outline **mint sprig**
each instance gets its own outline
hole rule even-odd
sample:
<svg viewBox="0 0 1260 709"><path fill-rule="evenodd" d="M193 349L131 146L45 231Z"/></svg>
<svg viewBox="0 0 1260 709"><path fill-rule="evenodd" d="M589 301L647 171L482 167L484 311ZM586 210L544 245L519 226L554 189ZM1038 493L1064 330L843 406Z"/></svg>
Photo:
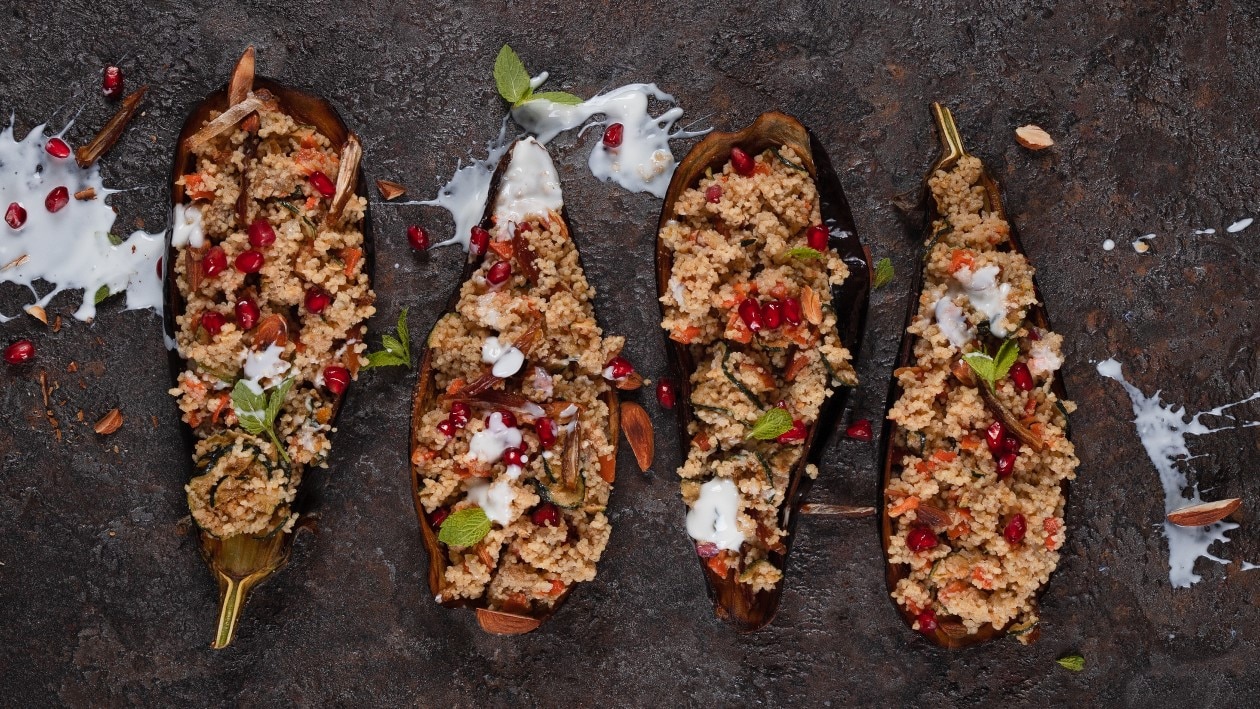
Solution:
<svg viewBox="0 0 1260 709"><path fill-rule="evenodd" d="M570 93L561 91L548 91L535 94L531 85L531 77L517 53L509 45L504 44L496 58L494 68L494 77L497 89L501 97L514 108L531 100L545 100L564 105L576 105L582 103L583 99Z"/></svg>
<svg viewBox="0 0 1260 709"><path fill-rule="evenodd" d="M1083 671L1085 664L1085 660L1081 654L1070 654L1055 660L1059 665L1071 671L1078 672Z"/></svg>
<svg viewBox="0 0 1260 709"><path fill-rule="evenodd" d="M489 532L491 528L491 523L483 509L477 505L459 510L449 515L441 524L438 537L439 541L449 546L466 547L475 544L483 539Z"/></svg>
<svg viewBox="0 0 1260 709"><path fill-rule="evenodd" d="M975 352L964 354L963 358L975 373L979 377L992 389L996 386L997 381L1006 377L1013 364L1017 361L1019 353L1018 343L1013 339L1008 339L1003 342L994 357L982 352Z"/></svg>
<svg viewBox="0 0 1260 709"><path fill-rule="evenodd" d="M792 429L793 423L792 416L783 408L776 407L768 410L760 416L750 429L747 437L759 440L772 440Z"/></svg>
<svg viewBox="0 0 1260 709"><path fill-rule="evenodd" d="M410 339L407 324L408 309L403 307L397 323L396 334L386 334L382 336L382 350L368 353L366 357L367 361L363 368L370 368L392 366L402 366L411 367L412 359L410 349Z"/></svg>
<svg viewBox="0 0 1260 709"><path fill-rule="evenodd" d="M241 427L248 432L254 435L266 434L270 439L282 458L288 463L289 459L274 430L274 423L283 405L285 397L294 384L294 378L290 377L273 389L269 395L255 392L245 380L237 380L231 394L231 402Z"/></svg>
<svg viewBox="0 0 1260 709"><path fill-rule="evenodd" d="M872 285L873 289L878 289L888 284L893 280L895 273L893 265L889 257L885 257L878 260L874 268L874 273Z"/></svg>
<svg viewBox="0 0 1260 709"><path fill-rule="evenodd" d="M785 251L786 255L793 258L807 259L820 259L823 255L821 251L808 247L795 247Z"/></svg>

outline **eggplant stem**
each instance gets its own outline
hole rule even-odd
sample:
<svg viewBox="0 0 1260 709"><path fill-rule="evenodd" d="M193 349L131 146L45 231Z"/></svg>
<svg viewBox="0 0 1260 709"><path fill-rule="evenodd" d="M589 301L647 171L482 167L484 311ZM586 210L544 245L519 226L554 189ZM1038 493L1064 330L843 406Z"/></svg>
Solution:
<svg viewBox="0 0 1260 709"><path fill-rule="evenodd" d="M245 579L236 579L220 571L219 575L221 587L220 600L220 611L213 648L217 650L226 648L232 641L240 614L245 602L249 584L249 576Z"/></svg>
<svg viewBox="0 0 1260 709"><path fill-rule="evenodd" d="M941 142L942 156L937 165L937 169L942 169L950 167L963 157L967 155L960 132L950 110L938 102L933 102L932 107L938 130L938 136Z"/></svg>

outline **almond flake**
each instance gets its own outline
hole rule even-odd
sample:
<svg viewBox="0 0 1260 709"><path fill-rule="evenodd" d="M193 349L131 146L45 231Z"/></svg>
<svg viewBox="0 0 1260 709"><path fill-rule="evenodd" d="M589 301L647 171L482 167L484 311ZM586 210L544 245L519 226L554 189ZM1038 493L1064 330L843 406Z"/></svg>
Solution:
<svg viewBox="0 0 1260 709"><path fill-rule="evenodd" d="M654 430L649 416L642 406L634 402L627 401L620 404L620 422L621 428L633 452L642 472L646 472L651 469L654 456Z"/></svg>
<svg viewBox="0 0 1260 709"><path fill-rule="evenodd" d="M1194 527L1205 526L1220 521L1241 507L1241 498L1230 498L1211 502L1206 502L1183 507L1167 514L1167 520L1174 525L1185 527Z"/></svg>
<svg viewBox="0 0 1260 709"><path fill-rule="evenodd" d="M941 527L948 526L952 520L947 512L939 508L929 504L920 504L915 510L917 520L932 527Z"/></svg>
<svg viewBox="0 0 1260 709"><path fill-rule="evenodd" d="M405 187L398 183L390 181L377 179L376 184L383 199L387 201L392 200L405 195L406 191Z"/></svg>
<svg viewBox="0 0 1260 709"><path fill-rule="evenodd" d="M102 435L108 435L117 431L123 425L123 417L118 409L114 408L99 420L94 427L95 432Z"/></svg>
<svg viewBox="0 0 1260 709"><path fill-rule="evenodd" d="M802 313L811 324L818 325L822 324L822 317L821 302L817 293L810 286L805 286L802 291L801 298Z"/></svg>
<svg viewBox="0 0 1260 709"><path fill-rule="evenodd" d="M96 198L96 193L94 187L89 187L75 193L74 195L75 199L83 201L92 200Z"/></svg>
<svg viewBox="0 0 1260 709"><path fill-rule="evenodd" d="M46 312L43 307L36 305L26 306L25 311L31 316L39 320L46 325L48 324Z"/></svg>
<svg viewBox="0 0 1260 709"><path fill-rule="evenodd" d="M1036 151L1042 150L1050 147L1054 145L1054 141L1046 131L1035 125L1029 124L1016 129L1015 133L1017 142L1022 146L1028 149Z"/></svg>
<svg viewBox="0 0 1260 709"><path fill-rule="evenodd" d="M876 515L876 509L871 506L856 506L819 503L808 503L801 506L800 512L807 515L834 516L851 519L870 517Z"/></svg>

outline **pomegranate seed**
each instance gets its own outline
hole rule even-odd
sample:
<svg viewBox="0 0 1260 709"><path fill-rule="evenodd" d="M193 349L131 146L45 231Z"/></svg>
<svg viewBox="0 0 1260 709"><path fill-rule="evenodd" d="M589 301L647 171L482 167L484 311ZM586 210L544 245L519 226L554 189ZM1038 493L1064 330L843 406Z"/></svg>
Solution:
<svg viewBox="0 0 1260 709"><path fill-rule="evenodd" d="M985 439L987 446L992 454L996 456L1003 453L1003 441L1005 437L1005 425L1000 421L995 421L985 432Z"/></svg>
<svg viewBox="0 0 1260 709"><path fill-rule="evenodd" d="M799 443L804 441L807 435L807 431L803 421L799 419L795 419L792 424L792 428L778 437L777 442L783 444Z"/></svg>
<svg viewBox="0 0 1260 709"><path fill-rule="evenodd" d="M234 261L234 265L237 271L248 274L252 273L256 273L261 270L265 260L262 253L254 250L248 250L239 254Z"/></svg>
<svg viewBox="0 0 1260 709"><path fill-rule="evenodd" d="M249 331L256 325L260 317L260 313L259 308L254 300L250 298L243 298L236 303L234 307L235 319L237 326L243 331Z"/></svg>
<svg viewBox="0 0 1260 709"><path fill-rule="evenodd" d="M997 459L997 474L1000 480L1008 477L1013 473L1015 465L1017 459L1017 455L1013 453L1005 453Z"/></svg>
<svg viewBox="0 0 1260 709"><path fill-rule="evenodd" d="M324 383L327 388L335 395L339 395L343 393L349 385L351 378L350 372L347 368L337 365L333 365L325 368L323 373Z"/></svg>
<svg viewBox="0 0 1260 709"><path fill-rule="evenodd" d="M634 368L632 364L622 356L616 356L606 363L605 368L611 376L610 378L614 380L622 380L629 376L634 372Z"/></svg>
<svg viewBox="0 0 1260 709"><path fill-rule="evenodd" d="M208 250L206 254L202 259L201 263L203 274L207 277L213 277L226 269L227 264L225 251L220 246L213 246Z"/></svg>
<svg viewBox="0 0 1260 709"><path fill-rule="evenodd" d="M15 202L9 205L5 213L5 220L9 227L15 230L19 229L25 224L27 217L27 212L19 203Z"/></svg>
<svg viewBox="0 0 1260 709"><path fill-rule="evenodd" d="M46 198L45 203L46 208L49 212L54 213L65 207L69 202L69 194L68 189L64 186L58 186L49 192Z"/></svg>
<svg viewBox="0 0 1260 709"><path fill-rule="evenodd" d="M470 420L471 414L471 410L468 404L463 402L455 402L451 404L450 419L455 426L462 429Z"/></svg>
<svg viewBox="0 0 1260 709"><path fill-rule="evenodd" d="M488 271L486 277L491 284L497 285L505 282L510 278L512 271L510 263L506 261L498 261L491 266Z"/></svg>
<svg viewBox="0 0 1260 709"><path fill-rule="evenodd" d="M54 157L61 159L67 158L70 154L71 150L69 146L65 141L58 137L53 137L45 145L46 152Z"/></svg>
<svg viewBox="0 0 1260 709"><path fill-rule="evenodd" d="M1018 455L1021 445L1018 439L1012 436L1007 436L1003 439L1002 448L1002 452L1008 454L1013 454Z"/></svg>
<svg viewBox="0 0 1260 709"><path fill-rule="evenodd" d="M209 311L201 315L200 324L211 336L217 336L226 323L226 318L220 313L213 311Z"/></svg>
<svg viewBox="0 0 1260 709"><path fill-rule="evenodd" d="M543 417L537 420L534 425L535 431L539 438L541 446L545 449L550 449L555 443L557 438L555 422L552 419Z"/></svg>
<svg viewBox="0 0 1260 709"><path fill-rule="evenodd" d="M445 436L449 438L455 436L456 427L450 418L440 421L437 425L437 430Z"/></svg>
<svg viewBox="0 0 1260 709"><path fill-rule="evenodd" d="M912 552L919 553L935 548L939 542L937 535L933 532L931 528L925 525L915 525L910 530L907 536L906 545Z"/></svg>
<svg viewBox="0 0 1260 709"><path fill-rule="evenodd" d="M155 272L156 270L156 275L160 278L164 277L163 270L163 257L159 257L156 263Z"/></svg>
<svg viewBox="0 0 1260 709"><path fill-rule="evenodd" d="M1035 328L1030 328L1028 335L1030 340L1034 341L1038 341L1041 339L1040 330L1034 327Z"/></svg>
<svg viewBox="0 0 1260 709"><path fill-rule="evenodd" d="M828 230L823 225L812 225L807 231L807 246L818 251L824 251L828 248L829 234Z"/></svg>
<svg viewBox="0 0 1260 709"><path fill-rule="evenodd" d="M722 190L721 186L717 184L713 184L706 189L705 194L705 198L707 202L716 204L720 201L722 194Z"/></svg>
<svg viewBox="0 0 1260 709"><path fill-rule="evenodd" d="M518 428L518 424L517 420L512 412L507 410L499 410L493 413L499 413L503 425L508 428ZM489 425L490 417L487 417L486 422L487 426Z"/></svg>
<svg viewBox="0 0 1260 709"><path fill-rule="evenodd" d="M560 513L558 508L553 503L545 502L537 507L531 514L531 521L538 526L558 526L560 523Z"/></svg>
<svg viewBox="0 0 1260 709"><path fill-rule="evenodd" d="M783 319L791 325L799 325L802 321L802 314L800 301L797 298L790 297L783 299Z"/></svg>
<svg viewBox="0 0 1260 709"><path fill-rule="evenodd" d="M696 552L699 557L708 559L717 556L720 551L716 544L709 542L701 542L696 544Z"/></svg>
<svg viewBox="0 0 1260 709"><path fill-rule="evenodd" d="M873 440L873 433L872 424L869 419L860 419L853 422L846 430L846 435L853 439L865 442L869 442Z"/></svg>
<svg viewBox="0 0 1260 709"><path fill-rule="evenodd" d="M620 123L612 123L606 127L603 136L603 144L609 148L619 148L623 140L624 126Z"/></svg>
<svg viewBox="0 0 1260 709"><path fill-rule="evenodd" d="M474 226L471 230L469 246L470 253L475 257L480 257L486 252L490 239L490 235L487 230L479 226Z"/></svg>
<svg viewBox="0 0 1260 709"><path fill-rule="evenodd" d="M257 249L272 245L276 240L276 234L273 228L266 219L260 217L254 220L250 225L248 229L248 239L251 246Z"/></svg>
<svg viewBox="0 0 1260 709"><path fill-rule="evenodd" d="M332 298L328 293L317 287L313 286L305 293L304 304L308 312L315 314L320 313L331 304Z"/></svg>
<svg viewBox="0 0 1260 709"><path fill-rule="evenodd" d="M1020 543L1024 540L1027 529L1027 524L1024 516L1017 513L1009 519L1003 530L1003 536L1009 544L1015 545Z"/></svg>
<svg viewBox="0 0 1260 709"><path fill-rule="evenodd" d="M429 237L426 230L421 227L414 225L410 225L407 229L408 242L413 249L420 251L427 250L430 244Z"/></svg>
<svg viewBox="0 0 1260 709"><path fill-rule="evenodd" d="M503 459L506 465L512 465L520 467L524 466L527 462L527 458L524 453L520 448L512 447L503 451Z"/></svg>
<svg viewBox="0 0 1260 709"><path fill-rule="evenodd" d="M26 339L20 339L7 346L4 352L4 358L7 363L15 365L29 361L35 357L35 348L32 342Z"/></svg>
<svg viewBox="0 0 1260 709"><path fill-rule="evenodd" d="M762 329L763 325L761 307L755 299L751 298L746 298L740 304L738 308L738 312L741 319L750 330L755 333Z"/></svg>
<svg viewBox="0 0 1260 709"><path fill-rule="evenodd" d="M929 608L919 612L916 616L916 620L919 626L918 631L923 634L930 635L936 632L938 626L935 612Z"/></svg>
<svg viewBox="0 0 1260 709"><path fill-rule="evenodd" d="M753 157L739 147L733 147L731 151L731 163L733 168L739 175L747 177L752 175L755 169L755 162Z"/></svg>
<svg viewBox="0 0 1260 709"><path fill-rule="evenodd" d="M1034 382L1030 371L1027 365L1021 362L1016 362L1011 368L1009 372L1009 376L1016 389L1026 392L1034 389Z"/></svg>
<svg viewBox="0 0 1260 709"><path fill-rule="evenodd" d="M105 96L112 98L116 97L122 93L123 87L123 75L121 69L116 66L110 65L105 67L103 72L102 89Z"/></svg>
<svg viewBox="0 0 1260 709"><path fill-rule="evenodd" d="M764 327L768 329L776 329L782 324L783 316L783 306L781 302L777 301L771 301L762 306L762 314Z"/></svg>
<svg viewBox="0 0 1260 709"><path fill-rule="evenodd" d="M675 387L672 381L667 379L662 379L657 382L656 393L658 402L663 408L670 409L674 408L676 401Z"/></svg>
<svg viewBox="0 0 1260 709"><path fill-rule="evenodd" d="M312 187L325 198L332 198L335 194L335 187L331 180L322 172L316 171L311 174L308 179Z"/></svg>
<svg viewBox="0 0 1260 709"><path fill-rule="evenodd" d="M443 507L444 508L439 508L430 513L430 524L435 529L440 528L445 519L449 516L450 512L447 508Z"/></svg>

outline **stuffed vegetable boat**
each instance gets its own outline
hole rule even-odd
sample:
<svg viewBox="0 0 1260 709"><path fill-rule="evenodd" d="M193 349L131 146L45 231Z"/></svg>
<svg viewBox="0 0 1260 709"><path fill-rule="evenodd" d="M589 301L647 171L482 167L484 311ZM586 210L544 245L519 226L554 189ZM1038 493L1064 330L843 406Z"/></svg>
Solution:
<svg viewBox="0 0 1260 709"><path fill-rule="evenodd" d="M364 188L359 177L360 146L329 103L255 75L252 46L239 61L229 86L210 95L192 110L181 132L172 177L173 226L166 259L166 328L175 345L176 398L191 434L194 468L185 489L202 553L218 582L222 605L213 647L224 648L231 642L247 593L286 562L301 509L301 486L306 468L326 465L336 413L360 363L366 320L374 313Z"/></svg>
<svg viewBox="0 0 1260 709"><path fill-rule="evenodd" d="M658 290L673 368L681 384L678 412L685 463L680 469L682 497L688 508L686 528L693 541L718 615L744 631L768 624L777 610L797 512L848 391L858 381L850 357L860 346L870 282L869 266L839 182L821 146L797 120L780 113L766 113L742 132L709 134L680 163L667 194L660 221L657 248Z"/></svg>
<svg viewBox="0 0 1260 709"><path fill-rule="evenodd" d="M619 354L625 339L602 334L593 309L594 290L587 282L565 218L560 184L547 149L530 137L516 142L495 171L483 223L473 229L464 281L428 338L415 393L412 418L412 479L414 500L430 562L429 582L437 601L448 607L474 607L482 629L499 634L529 633L556 611L576 584L592 580L612 528L605 513L614 481L618 425L617 388L633 388L642 380Z"/></svg>
<svg viewBox="0 0 1260 709"><path fill-rule="evenodd" d="M933 104L943 152L927 177L928 226L920 295L912 305L891 392L885 435L882 530L890 595L908 624L938 645L961 648L1010 632L1027 644L1037 636L1037 596L1057 565L1065 535L1064 516L1067 481L1073 479L1078 462L1067 436L1067 413L1074 410L1056 373L1062 365L1062 337L1052 332L1033 279L1033 270L1002 207L999 189L978 158L967 153L949 109Z"/></svg>

